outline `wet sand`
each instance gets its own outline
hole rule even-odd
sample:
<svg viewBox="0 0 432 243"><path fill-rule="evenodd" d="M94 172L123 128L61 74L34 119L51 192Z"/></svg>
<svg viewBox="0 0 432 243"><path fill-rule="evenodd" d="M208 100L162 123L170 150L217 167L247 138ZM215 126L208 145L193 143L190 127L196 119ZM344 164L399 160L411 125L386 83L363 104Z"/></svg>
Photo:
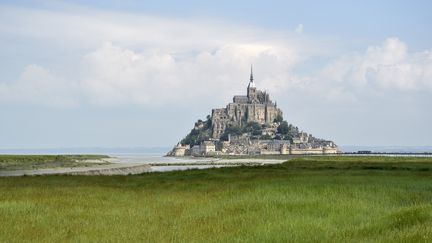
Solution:
<svg viewBox="0 0 432 243"><path fill-rule="evenodd" d="M89 166L83 167L59 168L52 168L32 170L0 171L0 177L11 176L22 176L27 175L31 176L40 175L52 175L56 174L77 175L123 175L140 174L150 172L161 172L181 170L196 169L218 168L222 167L248 165L254 165L277 164L287 160L281 159L230 159L208 158L183 158L161 159L158 162L158 159L150 160L137 158L132 160L128 158L117 157L108 159L109 164L103 165L92 165L93 161L89 161Z"/></svg>
<svg viewBox="0 0 432 243"><path fill-rule="evenodd" d="M13 176L36 175L49 175L58 174L81 175L118 175L139 174L150 171L151 167L150 165L138 163L117 163L113 164L102 165L83 167L61 168L54 168L31 170L2 171L0 171L0 176Z"/></svg>

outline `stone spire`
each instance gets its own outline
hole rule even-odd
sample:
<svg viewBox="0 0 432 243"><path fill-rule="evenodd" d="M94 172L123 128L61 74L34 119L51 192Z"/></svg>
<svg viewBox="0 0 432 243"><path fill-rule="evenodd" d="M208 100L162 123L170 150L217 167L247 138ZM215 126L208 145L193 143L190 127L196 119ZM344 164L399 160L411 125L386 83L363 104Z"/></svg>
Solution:
<svg viewBox="0 0 432 243"><path fill-rule="evenodd" d="M253 67L251 64L251 69L250 78L250 82L253 82Z"/></svg>
<svg viewBox="0 0 432 243"><path fill-rule="evenodd" d="M253 68L251 64L251 66L250 81L248 87L249 88L256 88L253 78Z"/></svg>

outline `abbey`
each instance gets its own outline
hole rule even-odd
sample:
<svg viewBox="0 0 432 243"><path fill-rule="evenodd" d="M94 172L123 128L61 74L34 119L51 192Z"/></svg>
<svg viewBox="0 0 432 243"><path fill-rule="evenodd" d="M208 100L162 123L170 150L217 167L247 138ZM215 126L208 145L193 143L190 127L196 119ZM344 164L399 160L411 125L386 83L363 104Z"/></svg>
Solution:
<svg viewBox="0 0 432 243"><path fill-rule="evenodd" d="M331 154L338 153L338 148L333 141L317 138L301 130L297 127L283 120L283 113L271 99L268 93L258 90L254 82L253 73L251 68L250 78L245 95L237 95L233 97L233 101L224 108L212 109L211 115L207 116L207 120L198 120L189 134L176 145L167 155L170 156L183 156L187 155L196 156L218 155L273 154Z"/></svg>
<svg viewBox="0 0 432 243"><path fill-rule="evenodd" d="M247 89L247 96L237 95L233 97L233 102L228 104L226 108L216 109L212 109L212 138L218 139L225 130L228 125L236 125L240 126L252 122L256 122L260 124L270 124L274 122L277 117L282 117L282 111L278 109L276 104L271 101L268 93L258 90L257 90L253 77L253 71L251 67L250 80Z"/></svg>

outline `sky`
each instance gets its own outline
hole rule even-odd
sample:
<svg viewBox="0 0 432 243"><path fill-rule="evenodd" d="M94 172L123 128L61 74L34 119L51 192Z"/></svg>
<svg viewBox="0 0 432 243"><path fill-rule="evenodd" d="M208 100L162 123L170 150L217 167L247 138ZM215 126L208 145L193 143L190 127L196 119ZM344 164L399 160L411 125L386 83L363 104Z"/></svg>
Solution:
<svg viewBox="0 0 432 243"><path fill-rule="evenodd" d="M396 146L432 146L432 60L431 1L173 1L130 1L41 1L0 1L0 148L131 147L169 147L175 144L189 132L196 120L205 118L213 108L221 108L231 101L233 95L245 94L251 65L254 65L254 75L257 88L268 91L273 99L283 111L286 120L314 136L331 140L341 145Z"/></svg>

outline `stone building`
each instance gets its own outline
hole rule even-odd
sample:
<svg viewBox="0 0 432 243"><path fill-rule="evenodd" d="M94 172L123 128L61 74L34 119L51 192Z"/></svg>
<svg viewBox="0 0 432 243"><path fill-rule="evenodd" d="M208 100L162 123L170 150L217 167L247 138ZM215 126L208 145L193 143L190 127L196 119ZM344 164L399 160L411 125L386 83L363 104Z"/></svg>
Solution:
<svg viewBox="0 0 432 243"><path fill-rule="evenodd" d="M249 83L247 87L247 95L237 95L233 97L233 102L228 104L226 108L212 109L212 138L218 139L225 130L228 125L236 125L240 126L250 122L256 122L260 124L272 124L275 119L279 116L282 116L282 111L278 108L276 103L271 101L268 93L259 90L258 91L254 82L252 68L251 71Z"/></svg>
<svg viewBox="0 0 432 243"><path fill-rule="evenodd" d="M206 155L211 154L216 152L216 148L214 143L211 141L204 141L203 143L202 141L201 148L201 152Z"/></svg>
<svg viewBox="0 0 432 243"><path fill-rule="evenodd" d="M185 156L185 155L190 153L190 151L189 146L186 145L184 146L179 143L166 155L171 156Z"/></svg>
<svg viewBox="0 0 432 243"><path fill-rule="evenodd" d="M195 145L193 146L192 146L190 150L190 154L193 156L200 156L201 154L201 150L200 145Z"/></svg>
<svg viewBox="0 0 432 243"><path fill-rule="evenodd" d="M216 153L216 147L213 141L204 141L199 145L193 145L190 149L190 155L195 156L211 155L215 155ZM185 154L186 156L186 153Z"/></svg>

